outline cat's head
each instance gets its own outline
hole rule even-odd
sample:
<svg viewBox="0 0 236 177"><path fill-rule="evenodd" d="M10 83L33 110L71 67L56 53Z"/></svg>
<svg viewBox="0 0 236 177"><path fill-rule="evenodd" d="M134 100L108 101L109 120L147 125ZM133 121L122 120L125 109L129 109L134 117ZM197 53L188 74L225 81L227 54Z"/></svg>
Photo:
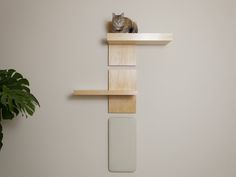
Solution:
<svg viewBox="0 0 236 177"><path fill-rule="evenodd" d="M115 26L116 30L121 30L122 29L124 25L124 20L125 22L124 17L124 13L119 14L121 15L117 15L114 13L112 13L112 24L114 28Z"/></svg>
<svg viewBox="0 0 236 177"><path fill-rule="evenodd" d="M124 12L119 15L114 14L116 13L112 13L112 18L117 17L124 17Z"/></svg>

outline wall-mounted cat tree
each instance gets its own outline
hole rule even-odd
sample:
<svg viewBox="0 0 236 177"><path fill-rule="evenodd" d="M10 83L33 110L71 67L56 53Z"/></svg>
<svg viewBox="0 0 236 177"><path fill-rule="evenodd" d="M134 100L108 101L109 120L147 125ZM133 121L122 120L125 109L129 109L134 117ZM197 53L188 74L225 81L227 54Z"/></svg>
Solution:
<svg viewBox="0 0 236 177"><path fill-rule="evenodd" d="M136 66L136 60L135 45L165 45L172 41L172 34L162 33L107 33L107 42L109 46L109 62L110 70L109 68L108 90L75 90L73 94L79 96L108 96L109 104L109 113L136 113L136 96L137 92L136 87L136 71L134 66ZM119 117L113 118L109 118L109 170L113 172L134 172L136 168L136 118ZM111 67L115 66L115 68Z"/></svg>
<svg viewBox="0 0 236 177"><path fill-rule="evenodd" d="M172 39L172 34L166 33L107 33L107 42L109 46L109 66L126 66L125 68L121 69L109 69L109 86L108 90L75 90L73 95L84 96L109 96L109 113L136 113L136 93L137 95L136 86L136 70L132 67L132 69L127 67L128 66L136 66L136 60L135 45L164 45L169 43Z"/></svg>

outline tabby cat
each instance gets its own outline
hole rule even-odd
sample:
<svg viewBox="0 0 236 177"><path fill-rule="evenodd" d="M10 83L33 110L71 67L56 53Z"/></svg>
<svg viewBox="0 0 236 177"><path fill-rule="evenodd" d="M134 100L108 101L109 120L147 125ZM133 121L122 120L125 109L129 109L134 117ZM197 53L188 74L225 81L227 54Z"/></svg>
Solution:
<svg viewBox="0 0 236 177"><path fill-rule="evenodd" d="M130 19L126 17L124 17L124 13L123 13L119 15L114 14L116 13L112 13L112 32L115 33L138 33L138 29L137 24Z"/></svg>

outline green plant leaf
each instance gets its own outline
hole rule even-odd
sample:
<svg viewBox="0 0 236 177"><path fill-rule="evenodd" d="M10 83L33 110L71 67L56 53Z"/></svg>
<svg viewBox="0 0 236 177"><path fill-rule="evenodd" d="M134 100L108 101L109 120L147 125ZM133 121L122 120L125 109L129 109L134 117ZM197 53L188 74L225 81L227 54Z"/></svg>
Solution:
<svg viewBox="0 0 236 177"><path fill-rule="evenodd" d="M2 107L2 119L9 120L13 119L14 117L14 113L13 113L10 111L9 110L7 107Z"/></svg>
<svg viewBox="0 0 236 177"><path fill-rule="evenodd" d="M40 105L38 101L30 91L29 87L29 83L27 79L13 69L8 69L10 70L0 70L0 108L2 111L2 119L11 119L18 115L20 113L24 116L32 116L35 111L35 107Z"/></svg>
<svg viewBox="0 0 236 177"><path fill-rule="evenodd" d="M15 72L12 76L13 79L20 79L24 77L19 73Z"/></svg>
<svg viewBox="0 0 236 177"><path fill-rule="evenodd" d="M6 106L7 102L7 95L3 94L2 93L1 99L1 103Z"/></svg>
<svg viewBox="0 0 236 177"><path fill-rule="evenodd" d="M33 94L30 94L31 98L35 103L36 104L39 106L40 106L40 104L36 98L35 98Z"/></svg>
<svg viewBox="0 0 236 177"><path fill-rule="evenodd" d="M9 69L8 72L8 76L11 77L14 72L17 72L13 69Z"/></svg>
<svg viewBox="0 0 236 177"><path fill-rule="evenodd" d="M0 151L3 145L2 141L3 137L1 121L1 119L12 119L15 117L20 113L25 117L32 116L35 111L36 106L40 106L39 102L31 92L29 86L29 81L20 74L13 69L8 69L10 70L0 70Z"/></svg>
<svg viewBox="0 0 236 177"><path fill-rule="evenodd" d="M30 93L30 89L28 87L24 86L22 86L21 89L26 91Z"/></svg>
<svg viewBox="0 0 236 177"><path fill-rule="evenodd" d="M29 86L29 81L26 79L22 79L18 80L18 83L22 85L26 85Z"/></svg>

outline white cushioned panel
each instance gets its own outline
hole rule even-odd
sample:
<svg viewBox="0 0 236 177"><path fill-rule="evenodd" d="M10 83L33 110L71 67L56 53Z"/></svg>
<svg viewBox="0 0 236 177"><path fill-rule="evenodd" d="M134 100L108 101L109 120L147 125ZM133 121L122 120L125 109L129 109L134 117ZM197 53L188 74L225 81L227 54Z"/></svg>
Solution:
<svg viewBox="0 0 236 177"><path fill-rule="evenodd" d="M109 121L109 170L113 172L132 172L136 170L136 122L135 118L121 118L118 117L114 118L110 118Z"/></svg>

